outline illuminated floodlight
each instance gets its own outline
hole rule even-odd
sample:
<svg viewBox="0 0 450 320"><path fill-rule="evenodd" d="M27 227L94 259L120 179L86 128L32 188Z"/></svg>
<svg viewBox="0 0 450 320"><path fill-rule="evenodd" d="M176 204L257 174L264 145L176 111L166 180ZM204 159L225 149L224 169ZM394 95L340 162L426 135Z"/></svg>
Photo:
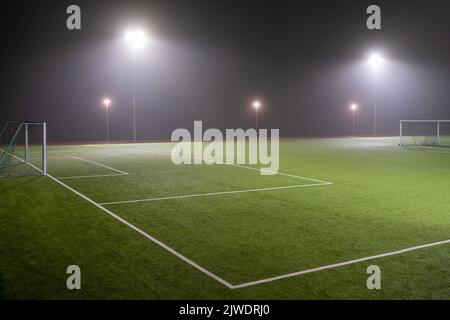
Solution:
<svg viewBox="0 0 450 320"><path fill-rule="evenodd" d="M252 105L255 110L255 128L257 132L258 130L258 110L261 106L261 102L258 100L256 100L252 102Z"/></svg>
<svg viewBox="0 0 450 320"><path fill-rule="evenodd" d="M136 30L130 30L125 33L125 39L131 48L134 50L142 48L146 43L147 41L147 37L144 31L139 29L134 29Z"/></svg>
<svg viewBox="0 0 450 320"><path fill-rule="evenodd" d="M371 55L369 59L369 62L373 70L378 71L380 68L383 62L383 57L380 55L376 53L375 53Z"/></svg>
<svg viewBox="0 0 450 320"><path fill-rule="evenodd" d="M106 99L103 99L103 104L104 104L106 108L108 108L111 102L112 101L108 98L104 98Z"/></svg>
<svg viewBox="0 0 450 320"><path fill-rule="evenodd" d="M350 105L350 109L354 112L358 109L358 105L354 103Z"/></svg>

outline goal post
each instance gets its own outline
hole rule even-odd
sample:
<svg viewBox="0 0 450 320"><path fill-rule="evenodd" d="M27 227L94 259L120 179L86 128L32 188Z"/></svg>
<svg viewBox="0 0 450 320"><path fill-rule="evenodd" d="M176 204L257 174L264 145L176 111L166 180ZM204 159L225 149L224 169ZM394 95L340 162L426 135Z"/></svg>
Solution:
<svg viewBox="0 0 450 320"><path fill-rule="evenodd" d="M0 177L32 175L47 175L47 163L46 159L47 155L46 144L46 122L35 122L25 121L23 122L11 121L6 123L0 132Z"/></svg>
<svg viewBox="0 0 450 320"><path fill-rule="evenodd" d="M450 147L450 120L400 120L400 146L427 146Z"/></svg>

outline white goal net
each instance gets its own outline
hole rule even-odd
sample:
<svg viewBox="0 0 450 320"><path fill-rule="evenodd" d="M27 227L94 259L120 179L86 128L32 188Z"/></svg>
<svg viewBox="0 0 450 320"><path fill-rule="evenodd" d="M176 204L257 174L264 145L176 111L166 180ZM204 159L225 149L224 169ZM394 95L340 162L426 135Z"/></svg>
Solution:
<svg viewBox="0 0 450 320"><path fill-rule="evenodd" d="M450 147L450 120L400 120L400 146L433 146Z"/></svg>
<svg viewBox="0 0 450 320"><path fill-rule="evenodd" d="M10 121L4 125L0 132L0 177L31 175L46 175L46 122L28 122Z"/></svg>

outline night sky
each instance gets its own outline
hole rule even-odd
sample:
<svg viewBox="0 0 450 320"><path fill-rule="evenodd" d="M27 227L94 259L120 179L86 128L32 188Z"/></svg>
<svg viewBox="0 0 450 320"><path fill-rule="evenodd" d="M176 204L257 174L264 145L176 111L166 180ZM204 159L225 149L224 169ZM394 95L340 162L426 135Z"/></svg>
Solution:
<svg viewBox="0 0 450 320"><path fill-rule="evenodd" d="M137 139L154 140L168 140L173 129L184 127L192 130L193 120L202 120L206 128L246 128L254 126L254 111L249 104L252 99L259 98L263 101L260 117L260 127L279 128L281 136L342 136L351 134L352 120L348 107L351 102L358 102L357 134L368 135L372 132L374 77L367 63L371 51L379 51L386 59L379 76L378 115L379 133L383 135L397 135L399 119L450 119L450 0L414 1L320 1L187 0L133 1L2 1L1 8L2 57L1 62L1 105L0 122L11 120L47 121L50 142L101 140L105 138L105 113L100 101L105 95L113 99L110 114L112 140L124 140L132 138L132 55L122 36L128 28L136 26L146 30L151 40L148 46L136 56ZM66 7L71 4L80 5L82 14L82 29L74 31L66 29ZM374 3L381 7L382 30L367 30L366 25L366 7Z"/></svg>

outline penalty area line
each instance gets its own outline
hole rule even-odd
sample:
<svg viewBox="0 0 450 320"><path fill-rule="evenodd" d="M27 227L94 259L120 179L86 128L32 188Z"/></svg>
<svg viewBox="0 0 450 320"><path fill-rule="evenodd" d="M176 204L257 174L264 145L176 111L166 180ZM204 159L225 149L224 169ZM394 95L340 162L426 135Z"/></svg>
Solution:
<svg viewBox="0 0 450 320"><path fill-rule="evenodd" d="M366 261L373 260L396 255L427 248L441 245L450 244L450 240L446 240L432 243L411 247L386 253L361 258L323 266L315 268L287 274L268 278L234 285L232 289L236 289L258 285L275 281L279 280L298 276L310 273L313 273L325 270L337 268L354 264Z"/></svg>
<svg viewBox="0 0 450 320"><path fill-rule="evenodd" d="M333 184L332 182L328 181L310 178L281 172L277 171L277 172L263 168L257 168L244 165L240 164L231 163L223 162L219 162L218 165L224 165L242 168L250 170L259 171L263 171L268 173L272 173L274 175L279 175L286 176L302 180L304 180L321 183L324 184ZM156 154L167 155L171 156L171 152L162 152L146 150L145 152ZM192 156L192 158L201 160L203 161L205 157L203 158ZM208 159L211 160L213 159Z"/></svg>
<svg viewBox="0 0 450 320"><path fill-rule="evenodd" d="M219 192L215 192L195 194L181 195L175 196L171 196L152 198L132 200L119 201L100 203L100 205L111 205L124 204L145 202L158 201L166 200L179 199L199 197L212 196L229 194L233 194L255 192L270 191L275 190L288 189L306 187L325 186L332 183L318 183L316 184L312 184L296 185L275 187L265 188L252 189L236 190Z"/></svg>

